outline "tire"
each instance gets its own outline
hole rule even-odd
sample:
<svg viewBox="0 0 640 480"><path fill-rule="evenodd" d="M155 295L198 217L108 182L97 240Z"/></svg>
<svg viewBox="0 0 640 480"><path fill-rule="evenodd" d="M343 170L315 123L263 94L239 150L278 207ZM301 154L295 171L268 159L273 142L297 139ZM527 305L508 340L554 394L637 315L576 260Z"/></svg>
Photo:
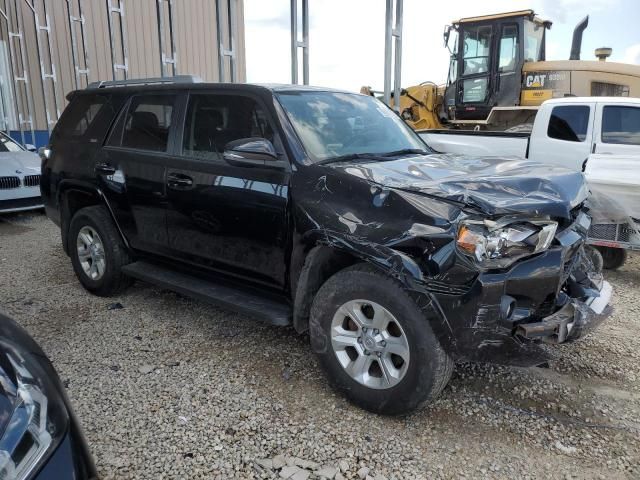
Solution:
<svg viewBox="0 0 640 480"><path fill-rule="evenodd" d="M121 268L131 262L131 258L109 214L103 206L91 206L79 210L73 217L70 224L68 239L69 252L75 273L79 280L86 290L98 296L110 296L125 290L134 281L122 273ZM95 246L96 237L102 247L94 251L94 255L86 254L90 249L82 247L88 243L85 239L92 238ZM86 266L98 266L101 257L104 261L103 268L86 271ZM81 257L81 249L85 255L85 263ZM95 271L99 272L94 276Z"/></svg>
<svg viewBox="0 0 640 480"><path fill-rule="evenodd" d="M596 272L601 273L604 266L604 260L602 255L598 249L588 244L585 248L585 252L591 261Z"/></svg>
<svg viewBox="0 0 640 480"><path fill-rule="evenodd" d="M413 300L397 281L376 271L372 266L359 264L338 272L323 284L313 300L310 321L311 344L332 386L361 408L378 414L395 415L407 413L438 396L450 380L455 364L440 345L430 326L429 322ZM355 376L347 372L347 368L359 371L356 365L365 365L365 373ZM372 325L382 326L387 321L387 326L377 334ZM392 348L402 355L395 355L388 350ZM359 318L360 326L353 320L355 316ZM375 318L387 318L379 322ZM384 340L375 343L381 336ZM387 366L383 374L383 364Z"/></svg>
<svg viewBox="0 0 640 480"><path fill-rule="evenodd" d="M610 247L597 247L601 254L603 259L603 269L614 270L619 268L626 262L627 256L627 251L623 249L616 248Z"/></svg>

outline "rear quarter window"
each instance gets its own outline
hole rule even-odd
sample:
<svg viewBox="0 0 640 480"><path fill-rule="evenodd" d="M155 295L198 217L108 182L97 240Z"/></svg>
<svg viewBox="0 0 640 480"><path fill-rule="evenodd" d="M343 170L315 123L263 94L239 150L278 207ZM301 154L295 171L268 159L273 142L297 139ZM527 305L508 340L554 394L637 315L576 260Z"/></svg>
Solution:
<svg viewBox="0 0 640 480"><path fill-rule="evenodd" d="M65 110L55 129L54 136L81 140L93 139L93 141L98 141L98 129L96 128L96 120L109 102L109 97L105 95L81 95L73 98Z"/></svg>
<svg viewBox="0 0 640 480"><path fill-rule="evenodd" d="M588 129L590 114L590 107L585 105L572 105L568 106L557 106L552 109L547 133L550 138L574 142L583 142L586 138Z"/></svg>

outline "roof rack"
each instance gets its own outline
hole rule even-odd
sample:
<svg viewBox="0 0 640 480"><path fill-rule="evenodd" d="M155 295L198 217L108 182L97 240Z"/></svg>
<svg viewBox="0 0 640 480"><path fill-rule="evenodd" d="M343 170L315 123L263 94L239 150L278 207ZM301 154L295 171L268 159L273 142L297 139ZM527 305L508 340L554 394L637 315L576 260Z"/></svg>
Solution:
<svg viewBox="0 0 640 480"><path fill-rule="evenodd" d="M85 88L90 89L96 89L110 87L141 86L144 85L158 85L184 83L201 83L202 79L198 76L194 75L176 75L178 76L164 77L157 77L134 79L92 82Z"/></svg>

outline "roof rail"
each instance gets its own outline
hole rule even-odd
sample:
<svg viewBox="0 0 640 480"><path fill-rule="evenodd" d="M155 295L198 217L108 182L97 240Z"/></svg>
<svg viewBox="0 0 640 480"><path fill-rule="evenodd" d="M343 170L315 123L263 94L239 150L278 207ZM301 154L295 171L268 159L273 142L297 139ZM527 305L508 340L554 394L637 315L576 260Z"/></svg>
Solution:
<svg viewBox="0 0 640 480"><path fill-rule="evenodd" d="M164 77L157 77L134 79L107 81L99 81L90 83L86 88L89 89L96 89L110 87L141 86L144 85L158 85L184 83L201 83L202 79L198 76L194 75L176 75L178 76Z"/></svg>

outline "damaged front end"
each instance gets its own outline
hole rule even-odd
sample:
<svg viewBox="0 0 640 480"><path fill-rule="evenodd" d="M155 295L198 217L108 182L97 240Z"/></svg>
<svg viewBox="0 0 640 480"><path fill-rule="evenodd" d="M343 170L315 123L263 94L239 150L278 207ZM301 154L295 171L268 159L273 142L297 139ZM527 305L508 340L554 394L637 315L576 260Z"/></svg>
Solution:
<svg viewBox="0 0 640 480"><path fill-rule="evenodd" d="M613 289L595 266L585 240L592 219L578 207L570 221L560 222L552 239L545 237L550 229L546 220L540 221L540 235L532 235L530 251L506 268L494 262L482 270L465 294L457 297L436 294L435 297L449 323L456 326L454 345L458 359L530 366L548 361L548 353L541 347L542 343L558 344L576 340L601 323L613 311L609 303ZM517 239L525 235L522 221L513 220ZM512 242L517 245L525 243Z"/></svg>
<svg viewBox="0 0 640 480"><path fill-rule="evenodd" d="M612 286L604 280L601 273L594 271L593 263L583 248L578 256L579 260L572 269L564 287L559 294L556 301L557 311L537 322L519 324L516 329L516 334L526 339L537 340L557 344L576 340L595 328L612 313L612 308L609 304L612 293Z"/></svg>
<svg viewBox="0 0 640 480"><path fill-rule="evenodd" d="M549 358L543 343L562 343L574 340L599 323L610 313L611 288L592 261L585 241L591 220L584 206L587 193L582 174L562 169L544 168L520 162L499 162L492 159L473 160L438 156L423 156L378 163L347 163L317 169L318 175L310 175L293 190L304 192L297 204L302 237L311 245L319 243L374 265L400 282L415 300L445 350L458 361L474 361L529 366L545 363Z"/></svg>

